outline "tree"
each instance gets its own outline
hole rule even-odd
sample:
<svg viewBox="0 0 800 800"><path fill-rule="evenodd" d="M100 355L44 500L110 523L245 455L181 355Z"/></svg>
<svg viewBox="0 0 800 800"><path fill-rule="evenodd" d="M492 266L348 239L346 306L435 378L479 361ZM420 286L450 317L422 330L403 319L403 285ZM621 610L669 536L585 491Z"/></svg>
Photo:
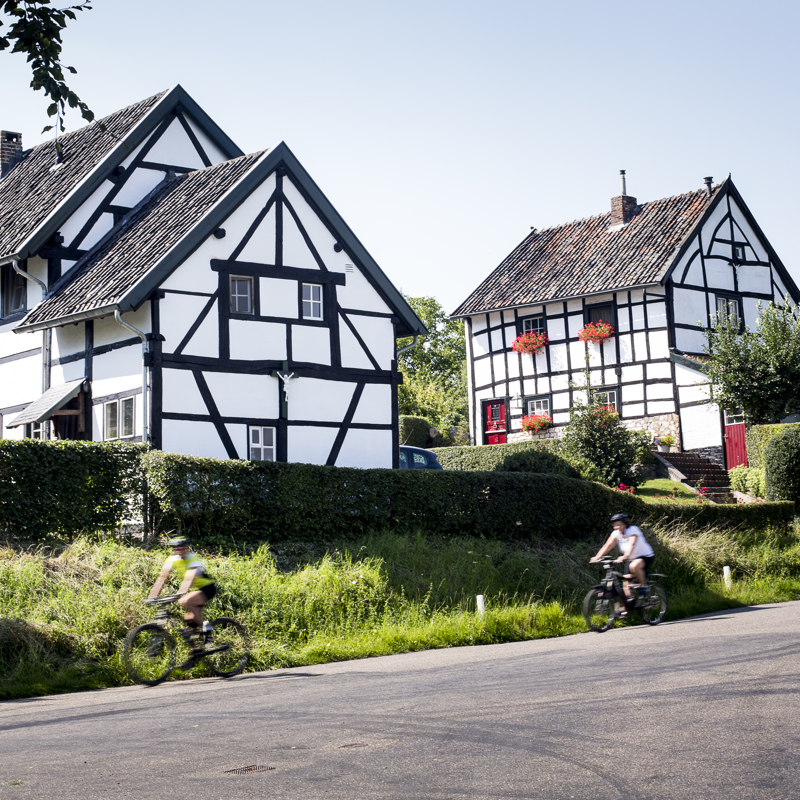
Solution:
<svg viewBox="0 0 800 800"><path fill-rule="evenodd" d="M13 21L0 22L0 50L11 48L12 53L25 53L32 69L33 77L30 85L35 91L42 90L51 101L47 111L49 117L56 117L56 126L50 124L43 129L43 133L57 127L63 132L66 107L77 108L83 118L90 122L94 120L94 114L67 85L64 76L64 71L77 74L73 67L62 64L61 57L62 46L61 33L67 24L67 19L76 20L76 11L91 10L90 0L80 4L60 9L52 8L49 0L0 0L0 10Z"/></svg>
<svg viewBox="0 0 800 800"><path fill-rule="evenodd" d="M770 303L764 310L759 304L759 316L754 333L746 328L742 332L738 318L731 314L717 316L714 327L705 332L706 342L703 349L708 358L705 368L711 383L711 399L723 409L742 409L749 422L756 424L777 422L791 414L800 413L800 321L798 317L799 308L788 301L781 304Z"/></svg>
<svg viewBox="0 0 800 800"><path fill-rule="evenodd" d="M462 321L449 319L440 304L432 297L406 297L407 301L429 330L429 334L422 342L399 357L399 367L405 379L399 388L399 405L401 414L425 417L442 429L466 423L468 412L464 326ZM398 349L412 343L412 338L398 340Z"/></svg>

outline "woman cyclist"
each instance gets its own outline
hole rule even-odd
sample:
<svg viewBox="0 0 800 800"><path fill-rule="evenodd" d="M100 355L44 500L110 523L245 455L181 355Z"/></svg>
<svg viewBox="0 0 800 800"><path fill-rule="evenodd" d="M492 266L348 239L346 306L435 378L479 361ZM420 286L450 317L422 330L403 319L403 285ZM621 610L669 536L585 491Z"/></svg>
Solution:
<svg viewBox="0 0 800 800"><path fill-rule="evenodd" d="M159 576L150 592L149 599L153 600L158 597L174 569L181 583L178 592L181 596L177 602L184 607L185 614L184 619L187 626L184 636L187 640L203 630L203 606L216 595L216 585L206 572L203 564L195 553L190 552L190 541L185 538L177 538L168 541L173 553L166 561Z"/></svg>
<svg viewBox="0 0 800 800"><path fill-rule="evenodd" d="M617 558L617 562L629 561L629 571L640 585L640 597L646 596L647 573L654 559L654 550L646 540L640 528L630 523L631 517L624 513L618 513L610 517L614 530L590 563L594 563L598 561L616 545L622 554ZM631 605L635 599L631 595L629 583L626 579L623 584L627 605Z"/></svg>

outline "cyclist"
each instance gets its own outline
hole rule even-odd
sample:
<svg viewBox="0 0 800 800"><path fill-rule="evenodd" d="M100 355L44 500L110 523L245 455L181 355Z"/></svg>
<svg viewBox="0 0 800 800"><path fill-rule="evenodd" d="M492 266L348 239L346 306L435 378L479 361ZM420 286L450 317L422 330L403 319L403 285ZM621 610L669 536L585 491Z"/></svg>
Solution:
<svg viewBox="0 0 800 800"><path fill-rule="evenodd" d="M203 564L195 553L190 552L190 541L184 537L169 540L172 553L163 566L160 574L150 592L149 599L153 600L158 597L174 569L181 583L178 592L181 596L177 602L184 607L187 630L182 633L189 642L193 635L199 634L203 629L203 606L216 595L216 584L207 574ZM193 650L202 650L202 646L193 648Z"/></svg>
<svg viewBox="0 0 800 800"><path fill-rule="evenodd" d="M640 528L631 524L631 517L624 513L617 513L610 517L614 530L594 558L590 559L590 564L598 561L616 545L621 552L616 562L629 561L628 570L631 574L626 577L634 577L640 586L639 597L646 597L647 574L654 559L654 550L646 540ZM637 599L632 596L628 580L624 580L623 587L626 597L626 605L630 606Z"/></svg>

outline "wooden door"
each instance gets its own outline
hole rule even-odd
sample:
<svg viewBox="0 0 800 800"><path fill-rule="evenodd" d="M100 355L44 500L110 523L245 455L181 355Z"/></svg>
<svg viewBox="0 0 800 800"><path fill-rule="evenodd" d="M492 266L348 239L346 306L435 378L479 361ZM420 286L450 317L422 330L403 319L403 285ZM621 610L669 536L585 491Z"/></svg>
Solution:
<svg viewBox="0 0 800 800"><path fill-rule="evenodd" d="M745 435L746 427L743 412L736 410L724 410L724 423L725 457L727 469L731 469L738 466L748 466Z"/></svg>
<svg viewBox="0 0 800 800"><path fill-rule="evenodd" d="M506 443L506 409L504 400L484 401L484 440L485 444L497 444Z"/></svg>

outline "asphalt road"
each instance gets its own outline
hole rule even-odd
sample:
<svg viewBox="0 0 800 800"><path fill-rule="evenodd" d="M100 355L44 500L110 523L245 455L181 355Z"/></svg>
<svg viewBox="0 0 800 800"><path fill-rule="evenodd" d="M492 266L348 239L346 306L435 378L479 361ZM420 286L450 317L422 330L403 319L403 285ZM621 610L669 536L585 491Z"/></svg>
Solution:
<svg viewBox="0 0 800 800"><path fill-rule="evenodd" d="M0 704L0 799L79 798L83 800L269 798L373 800L393 798L541 798L545 800L649 800L657 798L749 800L800 798L800 703L796 673L800 652L800 602L720 613L651 628L642 626L535 642L445 650L246 675L235 679L174 682L153 688L132 687ZM270 768L246 775L225 771L252 765Z"/></svg>

